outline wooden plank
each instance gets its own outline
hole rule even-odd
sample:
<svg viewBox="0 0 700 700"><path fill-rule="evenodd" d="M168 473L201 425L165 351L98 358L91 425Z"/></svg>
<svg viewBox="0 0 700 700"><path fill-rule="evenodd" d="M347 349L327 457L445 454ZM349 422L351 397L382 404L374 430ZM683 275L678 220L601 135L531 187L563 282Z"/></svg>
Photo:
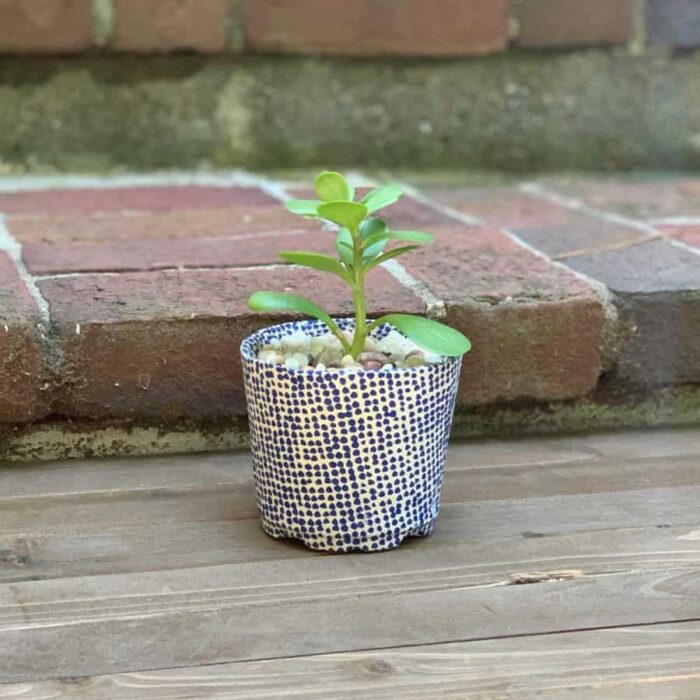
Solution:
<svg viewBox="0 0 700 700"><path fill-rule="evenodd" d="M378 556L318 556L304 561L284 560L182 570L18 583L0 586L0 646L0 680L7 682L62 676L80 676L146 669L396 646L460 641L591 628L700 619L700 539L694 539L695 530L680 528L587 532L537 539L510 539L421 549L403 548ZM532 585L511 585L517 572L543 572Z"/></svg>
<svg viewBox="0 0 700 700"><path fill-rule="evenodd" d="M653 698L657 700L696 700L700 695L700 622L691 622L458 643L225 664L199 667L39 682L0 687L0 698L26 700L174 700L178 698L224 700L278 699L291 697L348 700L381 700L441 698L492 700L515 698L519 700L565 698L596 700Z"/></svg>
<svg viewBox="0 0 700 700"><path fill-rule="evenodd" d="M195 490L209 491L223 485L239 485L250 482L252 467L248 451L140 458L100 459L46 463L35 465L0 463L0 502L18 498L67 497L90 494L117 497L130 492L178 493ZM700 429L633 432L584 436L454 442L448 451L447 471L454 471L573 465L602 461L606 463L657 459L656 464L663 464L662 458L700 457Z"/></svg>
<svg viewBox="0 0 700 700"><path fill-rule="evenodd" d="M67 576L129 572L273 559L304 558L318 556L297 544L274 541L262 532L253 504L254 518L242 519L235 517L241 506L227 491L217 494L194 494L189 498L161 498L98 504L53 507L49 499L40 510L12 508L0 512L0 581L8 582ZM417 549L485 540L494 542L502 538L540 538L563 533L673 525L698 525L700 521L700 487L652 489L594 494L578 494L514 500L494 500L444 504L435 534L431 538L411 541L405 545ZM479 490L477 476L473 488Z"/></svg>
<svg viewBox="0 0 700 700"><path fill-rule="evenodd" d="M216 455L61 463L48 467L0 467L0 531L9 535L16 531L70 530L71 522L83 529L93 523L128 523L136 520L173 522L248 518L257 516L249 454L235 453L230 455ZM648 445L650 453L628 459L599 456L596 451L582 445L572 451L551 447L551 441L537 441L523 447L524 452L511 455L511 442L504 453L504 444L462 444L451 447L444 492L444 502L500 499L700 484L700 454L662 457L655 455L654 445ZM690 441L681 439L676 451L683 453ZM676 445L677 440L665 435L667 444ZM695 449L700 451L700 431L696 431L698 442ZM551 461L545 458L546 450L555 455ZM110 518L110 510L120 516Z"/></svg>
<svg viewBox="0 0 700 700"><path fill-rule="evenodd" d="M445 502L466 502L495 499L514 499L583 493L591 494L653 488L700 485L700 455L673 457L640 457L628 460L603 458L585 461L517 466L502 466L496 469L473 467L467 470L451 470L446 473L444 493Z"/></svg>
<svg viewBox="0 0 700 700"><path fill-rule="evenodd" d="M33 464L0 464L0 503L16 499L69 498L79 496L120 497L126 494L147 493L177 494L194 490L211 491L222 486L243 484L250 480L252 467L249 451L224 452L175 456L170 455L144 458L115 458L65 461Z"/></svg>

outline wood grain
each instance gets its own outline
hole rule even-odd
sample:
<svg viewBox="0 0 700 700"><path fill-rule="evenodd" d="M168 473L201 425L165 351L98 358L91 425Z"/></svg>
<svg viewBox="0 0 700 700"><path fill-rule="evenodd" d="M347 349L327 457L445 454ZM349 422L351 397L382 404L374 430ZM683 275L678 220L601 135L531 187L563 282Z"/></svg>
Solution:
<svg viewBox="0 0 700 700"><path fill-rule="evenodd" d="M221 493L200 494L173 499L161 497L89 504L42 501L40 508L15 506L0 510L0 583L93 574L121 573L272 559L306 558L319 556L292 542L275 542L262 532L252 498L249 507L254 517L240 519L235 497L222 489ZM404 545L419 548L512 537L531 539L578 531L700 523L700 487L676 487L605 493L585 493L551 496L453 503L446 497L435 534L429 540L416 540ZM700 480L700 470L691 465L683 467L683 481ZM478 490L479 476L473 476L474 490ZM448 482L446 492L452 490Z"/></svg>
<svg viewBox="0 0 700 700"><path fill-rule="evenodd" d="M435 535L383 554L329 556L268 538L259 528L248 454L244 453L58 463L28 467L0 466L0 682L0 697L63 698L287 697L471 697L644 698L697 698L700 596L700 429L466 443L450 447L443 509ZM144 670L179 666L186 669L149 673Z"/></svg>
<svg viewBox="0 0 700 700"><path fill-rule="evenodd" d="M0 698L27 700L164 700L208 698L212 700L274 700L281 698L356 700L423 700L427 698L518 700L565 698L596 700L640 700L696 700L700 695L700 622L692 622L448 644L237 663L29 683L0 687Z"/></svg>
<svg viewBox="0 0 700 700"><path fill-rule="evenodd" d="M91 506L89 512L97 519L102 512L103 521L89 520L86 509L76 506L55 512L50 506L39 513L32 510L10 509L0 512L0 580L7 582L95 574L143 571L271 559L307 558L319 556L292 542L276 542L262 532L258 518L238 519L232 511L228 493L206 495L194 494L190 499L130 501ZM581 494L453 503L443 505L435 533L431 538L410 541L403 546L420 549L459 543L515 537L533 539L579 531L613 530L619 528L662 527L673 524L693 526L700 523L700 487L650 489L597 494Z"/></svg>
<svg viewBox="0 0 700 700"><path fill-rule="evenodd" d="M20 583L0 586L0 667L0 681L109 673L130 670L418 644L700 618L700 541L686 538L688 528L653 529L586 532L550 538L502 540L496 548L490 541L420 550L401 549L379 556L321 556L303 561L283 560L181 570ZM576 570L576 577L526 585L511 585L512 576L520 572L554 572Z"/></svg>

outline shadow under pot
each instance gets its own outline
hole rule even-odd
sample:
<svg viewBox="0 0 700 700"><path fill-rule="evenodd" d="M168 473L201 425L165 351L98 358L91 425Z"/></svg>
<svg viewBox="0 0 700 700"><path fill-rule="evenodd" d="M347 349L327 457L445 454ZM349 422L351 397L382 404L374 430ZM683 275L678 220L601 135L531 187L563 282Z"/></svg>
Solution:
<svg viewBox="0 0 700 700"><path fill-rule="evenodd" d="M439 510L446 451L458 386L462 358L446 358L439 363L404 369L348 369L336 370L294 369L257 360L257 352L266 344L297 332L319 337L327 333L327 327L317 320L281 324L266 328L246 338L241 345L257 500L264 530L273 537L298 539L311 549L337 552L378 551L397 547L405 538L427 536L433 531ZM387 325L377 328L371 336L378 341L391 330ZM342 330L352 330L352 319L336 321Z"/></svg>

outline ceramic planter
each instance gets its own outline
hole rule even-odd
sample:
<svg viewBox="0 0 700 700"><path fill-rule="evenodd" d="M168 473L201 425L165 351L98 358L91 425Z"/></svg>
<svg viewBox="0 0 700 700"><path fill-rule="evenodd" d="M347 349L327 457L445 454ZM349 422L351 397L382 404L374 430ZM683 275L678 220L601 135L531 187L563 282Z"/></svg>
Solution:
<svg viewBox="0 0 700 700"><path fill-rule="evenodd" d="M407 537L429 535L434 528L439 509L446 449L455 403L461 363L460 358L449 358L443 363L406 369L326 371L290 369L256 360L257 351L265 344L300 330L310 335L322 335L328 331L324 324L314 320L277 325L252 334L241 344L257 499L265 532L276 538L295 538L314 549L339 552L384 550L396 547ZM372 335L378 339L390 330L382 326ZM352 328L352 320L337 321L342 329Z"/></svg>

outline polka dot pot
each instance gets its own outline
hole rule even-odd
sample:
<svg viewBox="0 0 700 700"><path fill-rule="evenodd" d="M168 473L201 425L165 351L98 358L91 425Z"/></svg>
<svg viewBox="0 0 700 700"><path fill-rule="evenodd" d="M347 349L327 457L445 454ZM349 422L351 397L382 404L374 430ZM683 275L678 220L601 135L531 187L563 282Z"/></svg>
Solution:
<svg viewBox="0 0 700 700"><path fill-rule="evenodd" d="M446 449L453 415L461 363L459 358L449 358L443 363L404 369L371 370L349 369L338 371L292 369L259 361L256 354L263 344L299 331L315 336L328 332L324 324L314 320L277 325L257 332L243 341L241 348L250 427L257 500L264 530L274 538L296 538L312 549L340 552L385 550L396 547L407 537L427 536L433 531L439 510ZM372 334L378 339L390 331L385 325ZM339 320L341 329L352 328L352 320Z"/></svg>

